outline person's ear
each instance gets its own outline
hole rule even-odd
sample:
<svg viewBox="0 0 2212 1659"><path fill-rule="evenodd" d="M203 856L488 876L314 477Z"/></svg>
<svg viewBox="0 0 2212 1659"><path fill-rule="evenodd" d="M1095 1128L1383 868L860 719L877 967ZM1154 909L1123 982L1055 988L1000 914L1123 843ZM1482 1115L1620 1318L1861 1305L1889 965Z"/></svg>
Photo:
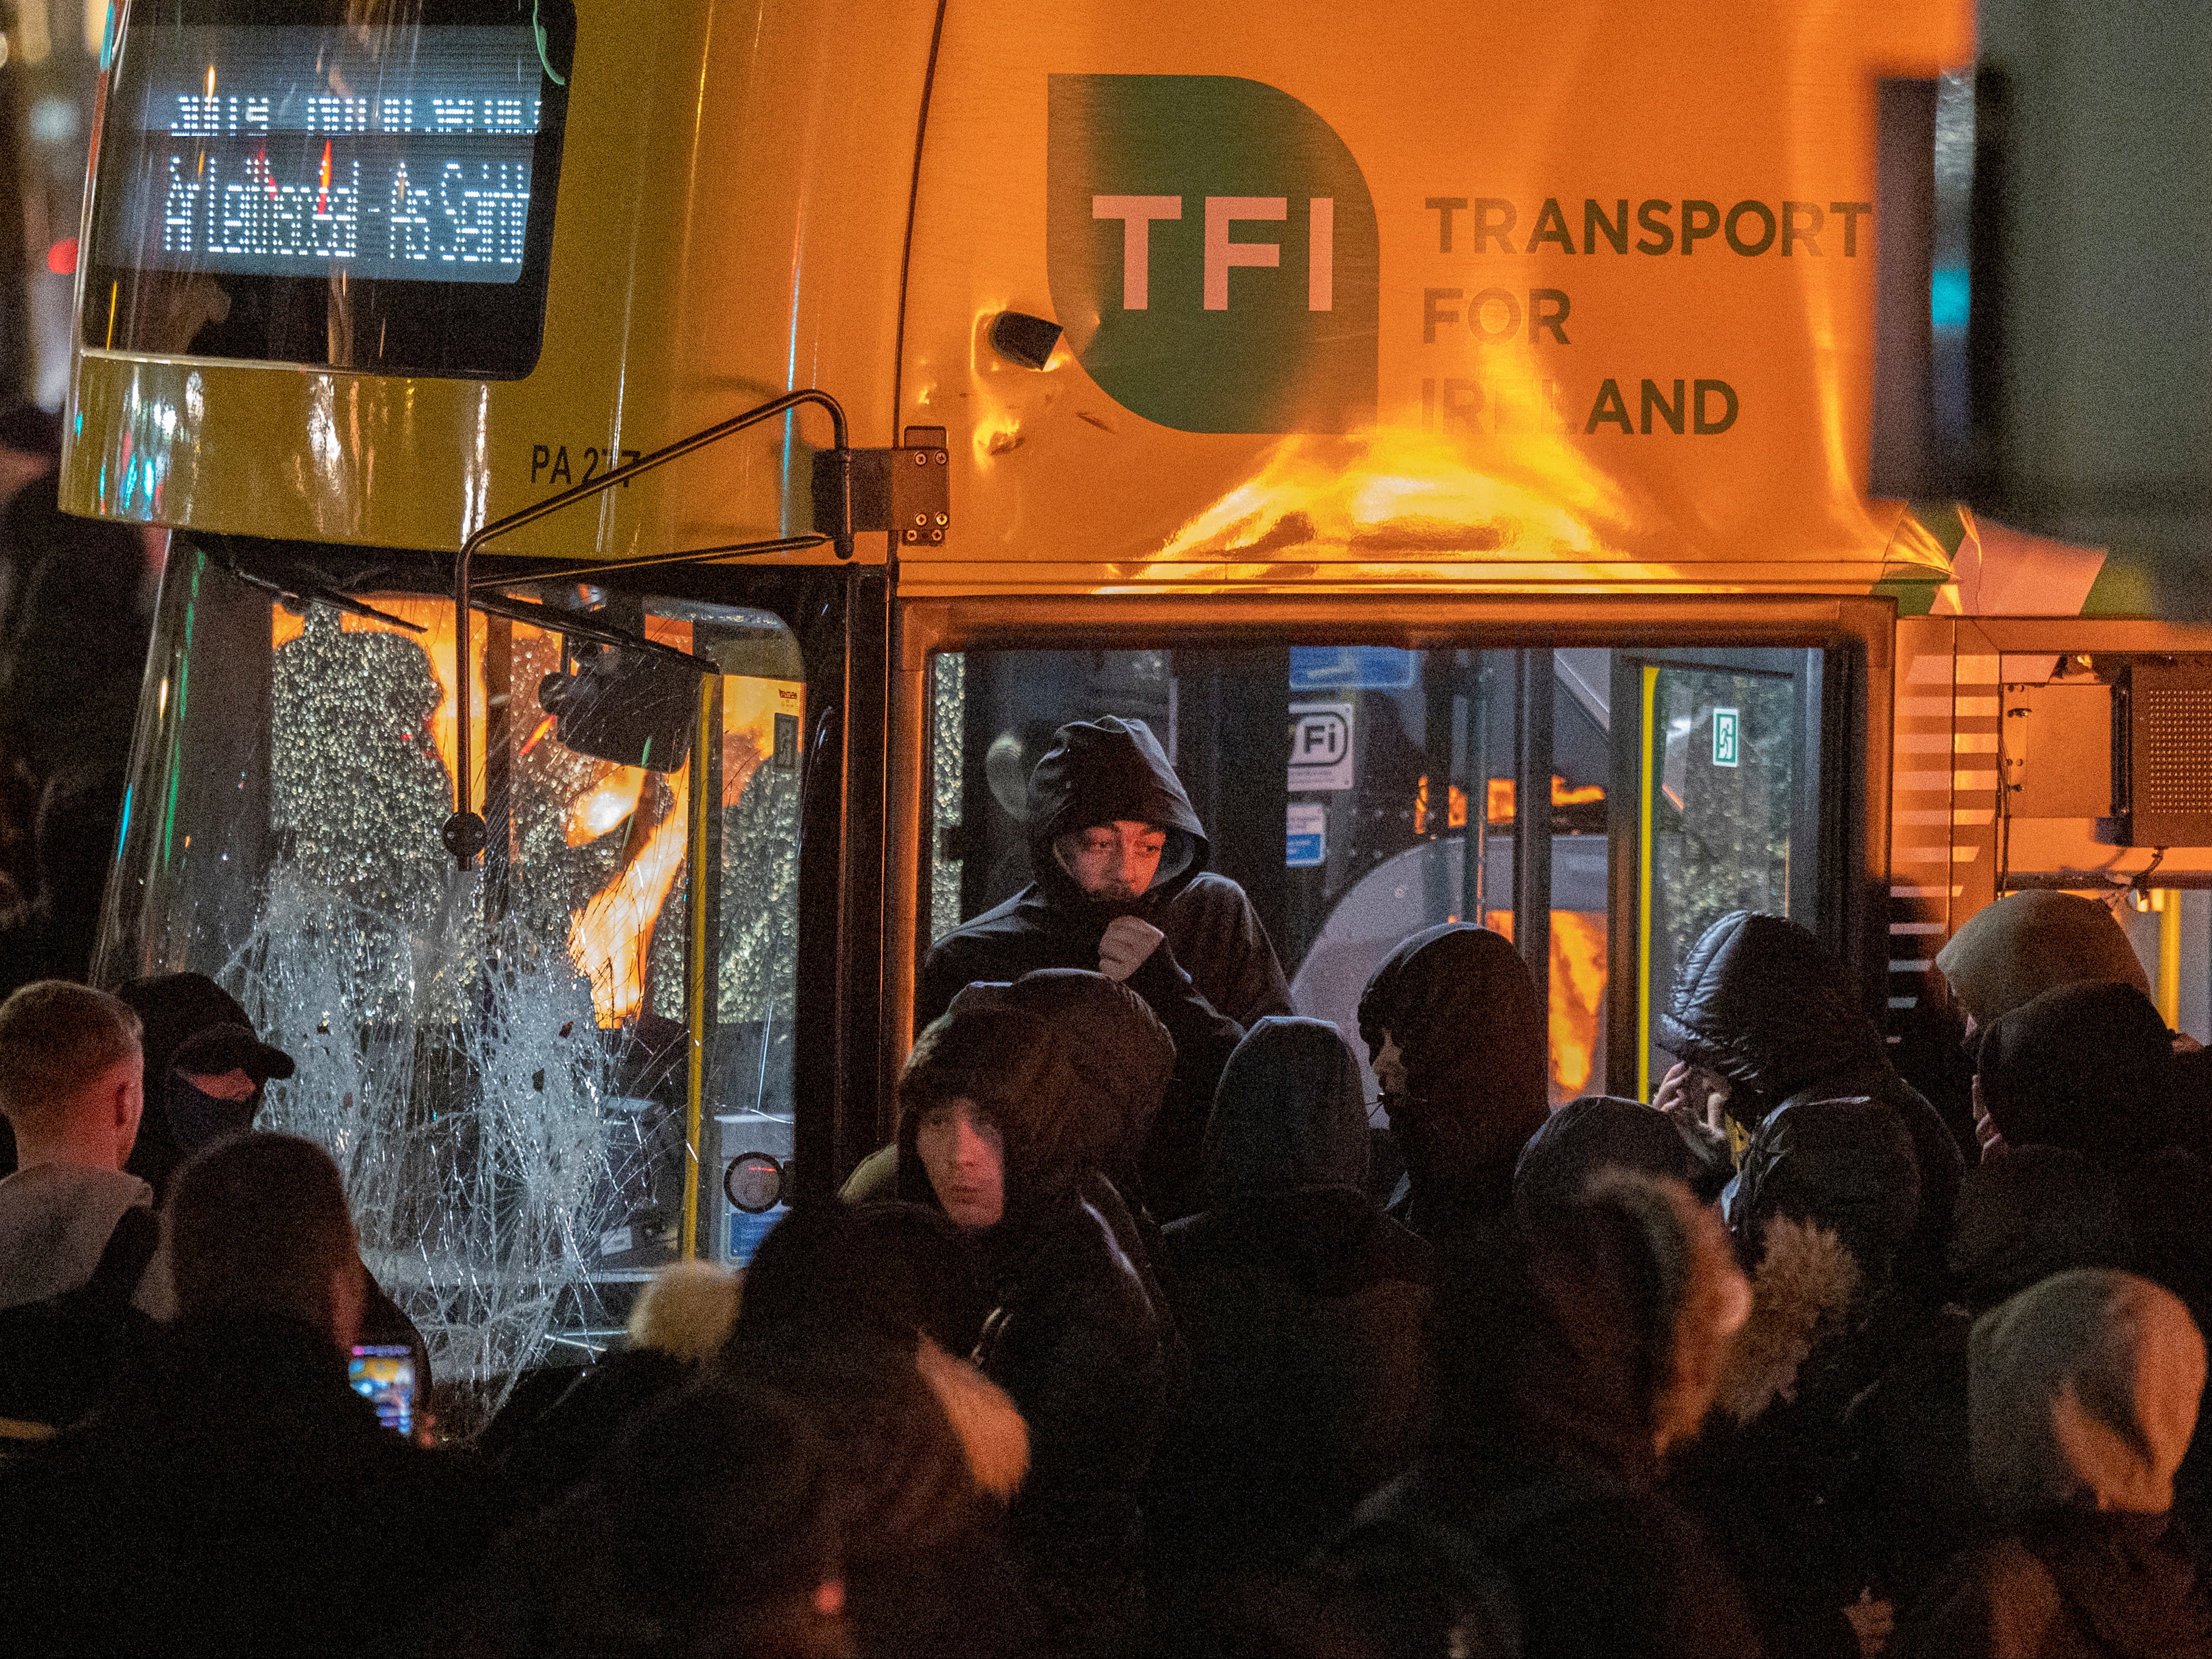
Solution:
<svg viewBox="0 0 2212 1659"><path fill-rule="evenodd" d="M118 1165L128 1158L134 1147L143 1115L143 1081L140 1063L134 1059L116 1085L114 1099L115 1123Z"/></svg>

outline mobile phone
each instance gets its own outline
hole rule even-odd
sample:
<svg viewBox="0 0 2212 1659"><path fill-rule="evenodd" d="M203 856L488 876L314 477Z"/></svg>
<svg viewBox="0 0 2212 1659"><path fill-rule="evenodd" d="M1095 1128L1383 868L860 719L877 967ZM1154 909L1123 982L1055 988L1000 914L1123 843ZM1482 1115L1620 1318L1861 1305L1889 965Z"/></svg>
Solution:
<svg viewBox="0 0 2212 1659"><path fill-rule="evenodd" d="M354 1390L373 1403L380 1424L404 1436L412 1434L414 1425L415 1367L411 1350L407 1345L354 1345L349 1367L349 1382Z"/></svg>

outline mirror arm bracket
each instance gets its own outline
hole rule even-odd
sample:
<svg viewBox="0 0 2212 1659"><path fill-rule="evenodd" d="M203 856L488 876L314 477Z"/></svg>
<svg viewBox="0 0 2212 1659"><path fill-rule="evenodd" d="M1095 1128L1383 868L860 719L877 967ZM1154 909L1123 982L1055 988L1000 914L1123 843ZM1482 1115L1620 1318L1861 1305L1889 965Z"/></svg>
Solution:
<svg viewBox="0 0 2212 1659"><path fill-rule="evenodd" d="M854 556L854 459L845 413L833 396L809 387L784 394L477 529L465 539L455 557L453 573L456 671L459 704L455 744L454 811L442 828L441 840L462 872L469 870L489 841L485 822L471 806L471 677L466 664L471 591L471 569L475 553L488 543L728 436L809 403L824 408L832 421L833 447L816 457L815 495L817 514L827 506L831 526L827 538L842 561ZM784 538L780 543L743 545L718 550L721 556L777 550L800 538ZM809 538L802 544L817 545L821 538Z"/></svg>

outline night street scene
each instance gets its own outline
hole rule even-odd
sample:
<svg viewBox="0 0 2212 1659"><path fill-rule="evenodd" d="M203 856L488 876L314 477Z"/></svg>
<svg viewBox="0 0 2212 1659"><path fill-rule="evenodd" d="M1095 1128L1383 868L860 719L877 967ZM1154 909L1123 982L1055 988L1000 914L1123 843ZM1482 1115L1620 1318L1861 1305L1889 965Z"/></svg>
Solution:
<svg viewBox="0 0 2212 1659"><path fill-rule="evenodd" d="M0 0L0 1651L234 1659L2212 1659L2212 7L2199 0Z"/></svg>

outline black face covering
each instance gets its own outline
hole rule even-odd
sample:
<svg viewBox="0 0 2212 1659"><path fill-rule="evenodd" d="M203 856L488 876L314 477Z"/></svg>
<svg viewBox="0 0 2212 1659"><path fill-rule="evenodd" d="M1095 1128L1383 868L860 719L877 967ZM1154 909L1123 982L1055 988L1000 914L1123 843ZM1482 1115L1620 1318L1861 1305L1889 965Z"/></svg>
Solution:
<svg viewBox="0 0 2212 1659"><path fill-rule="evenodd" d="M193 1085L184 1073L173 1072L167 1085L166 1103L172 1134L180 1150L187 1156L218 1138L248 1129L261 1102L261 1088L242 1099L232 1100L211 1095Z"/></svg>

